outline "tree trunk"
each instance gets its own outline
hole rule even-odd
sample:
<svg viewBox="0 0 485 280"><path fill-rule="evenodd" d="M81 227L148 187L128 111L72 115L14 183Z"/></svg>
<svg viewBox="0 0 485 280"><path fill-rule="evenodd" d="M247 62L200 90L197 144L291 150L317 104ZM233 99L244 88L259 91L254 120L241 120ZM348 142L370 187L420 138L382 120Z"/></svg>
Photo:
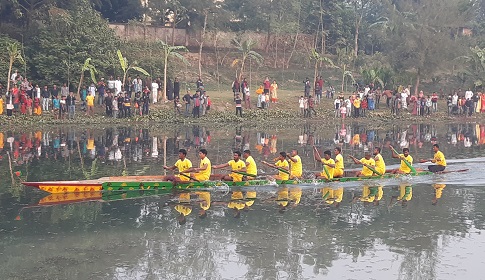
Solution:
<svg viewBox="0 0 485 280"><path fill-rule="evenodd" d="M80 96L80 89L83 81L84 75L84 71L82 71L79 83L77 90L77 95Z"/></svg>
<svg viewBox="0 0 485 280"><path fill-rule="evenodd" d="M244 66L246 58L244 55L243 58L241 62L241 68L239 73L239 77L238 80L241 81L244 69Z"/></svg>
<svg viewBox="0 0 485 280"><path fill-rule="evenodd" d="M165 54L164 69L164 86L163 95L162 97L164 102L166 101L167 93L167 72L168 56L168 52L169 51L165 50Z"/></svg>
<svg viewBox="0 0 485 280"><path fill-rule="evenodd" d="M344 92L345 77L346 65L344 65L343 68L342 82L341 87L342 92Z"/></svg>
<svg viewBox="0 0 485 280"><path fill-rule="evenodd" d="M317 60L315 61L314 70L314 88L315 86L317 81L318 65L319 61Z"/></svg>
<svg viewBox="0 0 485 280"><path fill-rule="evenodd" d="M202 53L204 41L206 31L207 19L207 12L205 12L204 17L204 21L203 28L200 41L199 50L199 59L198 63L199 73L199 77L203 76L202 75L202 67L201 65Z"/></svg>
<svg viewBox="0 0 485 280"><path fill-rule="evenodd" d="M277 68L278 52L278 39L276 35L275 37L275 55L274 64L274 68Z"/></svg>
<svg viewBox="0 0 485 280"><path fill-rule="evenodd" d="M288 59L286 63L286 69L290 68L289 67L290 62L294 52L296 48L296 46L298 39L300 28L301 9L301 0L299 2L298 21L297 19L298 24L294 42L292 50L289 55Z"/></svg>
<svg viewBox="0 0 485 280"><path fill-rule="evenodd" d="M177 12L175 8L174 15L174 19L172 27L172 46L175 46L175 31L177 16Z"/></svg>
<svg viewBox="0 0 485 280"><path fill-rule="evenodd" d="M418 94L419 87L420 83L420 74L421 70L422 69L418 68L416 80L415 84L414 95L417 96Z"/></svg>
<svg viewBox="0 0 485 280"><path fill-rule="evenodd" d="M7 80L7 92L8 94L10 90L11 74L12 69L13 65L13 61L14 62L12 57L10 57L9 66L9 68Z"/></svg>
<svg viewBox="0 0 485 280"><path fill-rule="evenodd" d="M360 21L356 22L355 30L354 45L354 56L357 57L358 55L358 40L360 25Z"/></svg>
<svg viewBox="0 0 485 280"><path fill-rule="evenodd" d="M325 37L324 30L323 13L323 8L322 4L323 0L320 0L320 13L319 26L321 26L321 56L324 56L325 54L325 49L324 45Z"/></svg>

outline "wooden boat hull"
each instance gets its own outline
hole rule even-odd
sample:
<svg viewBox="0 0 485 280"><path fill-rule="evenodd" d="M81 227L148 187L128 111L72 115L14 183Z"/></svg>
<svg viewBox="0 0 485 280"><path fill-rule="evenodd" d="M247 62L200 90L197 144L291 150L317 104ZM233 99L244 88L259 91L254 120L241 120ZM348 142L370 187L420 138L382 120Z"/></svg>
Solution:
<svg viewBox="0 0 485 280"><path fill-rule="evenodd" d="M167 181L157 181L162 176L138 176L116 177L106 177L95 180L75 181L61 181L39 182L23 182L24 185L38 188L52 194L76 193L91 192L89 193L99 192L122 191L145 190L158 190L162 191L192 189L212 188L221 186L238 187L276 185L323 184L334 182L352 182L368 180L374 180L389 179L407 176L420 176L433 174L432 172L426 171L422 171L414 174L385 174L381 176L363 177L353 177L335 178L332 180L309 179L281 181L261 180L255 180L239 182L206 181L204 182L192 182L177 184ZM461 172L468 171L467 170L446 171L441 173Z"/></svg>

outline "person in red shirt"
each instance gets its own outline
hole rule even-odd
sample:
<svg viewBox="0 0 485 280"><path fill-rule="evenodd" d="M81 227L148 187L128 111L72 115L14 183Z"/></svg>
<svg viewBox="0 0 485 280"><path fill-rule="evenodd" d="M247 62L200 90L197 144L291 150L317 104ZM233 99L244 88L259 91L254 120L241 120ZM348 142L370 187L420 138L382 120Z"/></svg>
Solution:
<svg viewBox="0 0 485 280"><path fill-rule="evenodd" d="M33 103L31 98L29 97L31 96L27 96L25 104L26 104L27 113L28 115L32 115L32 103Z"/></svg>
<svg viewBox="0 0 485 280"><path fill-rule="evenodd" d="M269 78L270 77L266 77L263 83L263 87L264 93L265 95L269 95L271 84Z"/></svg>

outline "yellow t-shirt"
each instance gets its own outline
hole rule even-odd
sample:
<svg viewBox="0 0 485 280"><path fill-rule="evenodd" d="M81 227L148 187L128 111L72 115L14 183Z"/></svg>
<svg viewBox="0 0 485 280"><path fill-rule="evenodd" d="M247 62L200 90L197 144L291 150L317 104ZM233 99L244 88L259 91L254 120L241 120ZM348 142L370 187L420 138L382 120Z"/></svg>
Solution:
<svg viewBox="0 0 485 280"><path fill-rule="evenodd" d="M399 170L406 174L411 172L411 170L404 161L404 160L401 159L401 162ZM413 163L413 159L409 154L408 156L404 158L412 165ZM403 154L399 154L400 157L404 157L404 155Z"/></svg>
<svg viewBox="0 0 485 280"><path fill-rule="evenodd" d="M335 158L335 165L336 163L335 169L340 169L344 170L344 163L343 156L340 154L338 154Z"/></svg>
<svg viewBox="0 0 485 280"><path fill-rule="evenodd" d="M383 155L379 154L375 156L375 168L379 173L384 174L386 170L386 166L382 156Z"/></svg>
<svg viewBox="0 0 485 280"><path fill-rule="evenodd" d="M189 215L191 213L192 209L189 207L182 205L178 204L180 205L176 205L175 208L176 211L185 216Z"/></svg>
<svg viewBox="0 0 485 280"><path fill-rule="evenodd" d="M182 161L180 158L174 165L178 168L179 173L180 173L192 167L192 164L190 160L186 158ZM191 179L187 177L188 176L177 175L181 181L188 181Z"/></svg>
<svg viewBox="0 0 485 280"><path fill-rule="evenodd" d="M86 95L86 100L87 106L94 106L94 96L90 95L88 95L87 97Z"/></svg>
<svg viewBox="0 0 485 280"><path fill-rule="evenodd" d="M242 160L238 160L237 162L233 160L229 160L228 164L231 168L234 171L239 170L243 168L245 168L245 164ZM234 182L241 182L243 177L243 175L236 173L231 173L230 175L233 179Z"/></svg>
<svg viewBox="0 0 485 280"><path fill-rule="evenodd" d="M441 151L439 151L434 154L434 159L436 164L442 166L446 166L446 161L444 155Z"/></svg>
<svg viewBox="0 0 485 280"><path fill-rule="evenodd" d="M3 149L4 147L4 134L0 132L0 149Z"/></svg>
<svg viewBox="0 0 485 280"><path fill-rule="evenodd" d="M89 138L87 141L86 149L89 150L95 149L94 148L94 138Z"/></svg>
<svg viewBox="0 0 485 280"><path fill-rule="evenodd" d="M256 176L257 174L257 166L255 162L255 161L252 156L249 156L246 160L246 166L247 170L246 173L251 174Z"/></svg>
<svg viewBox="0 0 485 280"><path fill-rule="evenodd" d="M197 195L200 201L200 208L204 210L208 210L210 208L211 202L211 196L210 192L206 191L202 191L200 192L196 192Z"/></svg>
<svg viewBox="0 0 485 280"><path fill-rule="evenodd" d="M355 99L353 102L354 107L356 108L360 108L361 104L361 101L359 99Z"/></svg>
<svg viewBox="0 0 485 280"><path fill-rule="evenodd" d="M291 169L290 173L292 178L295 177L300 178L302 175L302 163L301 159L297 154L296 156L292 157L298 161L294 162L291 160L290 159L291 165Z"/></svg>
<svg viewBox="0 0 485 280"><path fill-rule="evenodd" d="M362 170L361 172L363 176L372 176L374 172L367 167L368 166L363 166ZM370 165L371 166L375 166L375 162L373 158L371 158L368 160L364 158L363 157L360 161L364 164Z"/></svg>
<svg viewBox="0 0 485 280"><path fill-rule="evenodd" d="M275 163L275 164L277 167L288 168L289 166L288 161L284 160L282 161L280 160ZM289 179L289 175L287 173L280 171L279 171L278 175L281 179L282 180L287 180Z"/></svg>
<svg viewBox="0 0 485 280"><path fill-rule="evenodd" d="M207 168L204 170L197 173L196 174L196 179L198 179L200 181L206 181L210 179L211 171L211 163L207 156L203 158L205 159L201 159L199 166L199 168L201 168L205 165L207 164Z"/></svg>
<svg viewBox="0 0 485 280"><path fill-rule="evenodd" d="M333 179L334 173L335 168L329 167L331 166L323 165L323 169L321 173L321 176L327 179ZM322 164L330 164L334 165L335 163L336 162L332 159L331 158L327 160L323 158L321 160ZM328 177L326 173L325 170L326 169L329 174L328 173Z"/></svg>

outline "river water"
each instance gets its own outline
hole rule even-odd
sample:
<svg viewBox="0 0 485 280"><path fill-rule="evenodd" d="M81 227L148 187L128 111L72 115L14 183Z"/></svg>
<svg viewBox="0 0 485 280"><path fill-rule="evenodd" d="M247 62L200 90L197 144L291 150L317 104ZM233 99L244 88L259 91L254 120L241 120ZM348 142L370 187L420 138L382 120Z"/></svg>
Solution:
<svg viewBox="0 0 485 280"><path fill-rule="evenodd" d="M485 196L484 162L485 124L448 124L434 123L373 129L360 125L328 127L304 125L299 129L255 129L243 127L214 128L198 126L188 126L175 129L135 127L14 129L0 132L0 279L353 279L482 279L485 260ZM409 147L415 159L432 157L432 143L439 143L448 160L448 170L470 169L465 172L363 183L359 182L327 185L275 186L235 189L224 187L191 193L173 193L152 195L136 193L117 196L93 195L75 203L61 203L59 197L50 197L36 189L22 187L18 181L63 180L87 179L109 176L160 174L163 164L174 164L179 147L189 149L188 157L195 163L198 148L206 148L213 164L227 162L232 156L232 149L251 149L256 160L273 159L277 152L297 149L302 157L306 174L322 169L312 161L312 144L324 151L340 145L344 155L362 156L365 151L381 146L388 167L397 167L387 146ZM260 174L274 172L259 166ZM180 206L185 209L185 217L175 209ZM352 165L346 158L346 168L358 168ZM206 209L206 215L201 215L201 209Z"/></svg>

